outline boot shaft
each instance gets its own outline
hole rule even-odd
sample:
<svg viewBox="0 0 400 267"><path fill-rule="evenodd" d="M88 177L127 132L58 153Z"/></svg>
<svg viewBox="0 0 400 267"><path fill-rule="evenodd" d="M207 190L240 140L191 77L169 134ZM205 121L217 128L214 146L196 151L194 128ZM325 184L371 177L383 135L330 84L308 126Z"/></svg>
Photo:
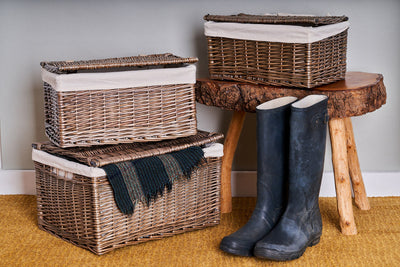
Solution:
<svg viewBox="0 0 400 267"><path fill-rule="evenodd" d="M266 175L274 177L281 177L283 173L287 173L287 161L289 149L289 144L287 140L289 139L290 113L290 104L298 99L294 97L283 97L281 98L272 100L257 106L256 110L257 118L257 171L258 175Z"/></svg>
<svg viewBox="0 0 400 267"><path fill-rule="evenodd" d="M318 208L318 200L322 177L324 164L328 116L327 113L327 96L311 95L295 103L291 107L289 153L289 202L295 202L297 206L302 205L307 210L314 208Z"/></svg>
<svg viewBox="0 0 400 267"><path fill-rule="evenodd" d="M258 207L263 202L267 202L277 206L282 206L286 197L285 191L287 191L288 164L287 159L288 159L289 145L287 141L289 137L289 133L290 105L298 99L294 97L284 97L272 100L257 106L256 110L257 114L257 196L261 201L256 202Z"/></svg>

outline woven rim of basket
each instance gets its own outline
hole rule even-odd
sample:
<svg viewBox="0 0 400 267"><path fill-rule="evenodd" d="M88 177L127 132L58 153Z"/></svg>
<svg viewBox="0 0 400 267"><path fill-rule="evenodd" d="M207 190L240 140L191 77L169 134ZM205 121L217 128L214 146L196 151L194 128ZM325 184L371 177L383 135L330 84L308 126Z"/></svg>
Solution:
<svg viewBox="0 0 400 267"><path fill-rule="evenodd" d="M265 24L279 24L288 25L311 26L319 26L333 24L343 22L348 20L348 16L300 16L292 15L288 16L276 15L255 15L245 14L241 13L236 15L211 15L209 14L204 16L204 20L210 21L221 22L233 22L242 23Z"/></svg>
<svg viewBox="0 0 400 267"><path fill-rule="evenodd" d="M223 134L217 133L212 133L199 130L196 135L169 140L165 140L156 142L149 142L127 143L115 145L107 145L87 147L80 147L60 148L50 142L38 143L32 143L33 148L47 152L56 155L66 157L92 167L100 167L108 164L137 159L151 156L155 156L180 150L193 146L200 146L221 140L223 138Z"/></svg>
<svg viewBox="0 0 400 267"><path fill-rule="evenodd" d="M138 56L125 57L90 60L66 61L57 61L41 62L40 65L47 70L54 73L63 73L74 72L80 70L85 70L104 69L111 68L134 67L155 66L166 65L170 65L190 63L196 63L199 59L195 57L190 57L184 58L168 53L164 54L157 54Z"/></svg>

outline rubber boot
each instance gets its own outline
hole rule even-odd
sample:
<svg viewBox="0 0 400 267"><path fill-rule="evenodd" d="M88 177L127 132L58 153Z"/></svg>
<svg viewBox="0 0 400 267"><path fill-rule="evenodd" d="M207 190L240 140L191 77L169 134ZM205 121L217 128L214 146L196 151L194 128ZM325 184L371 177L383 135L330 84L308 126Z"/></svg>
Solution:
<svg viewBox="0 0 400 267"><path fill-rule="evenodd" d="M307 247L318 244L322 233L322 223L318 200L323 171L326 140L327 124L328 119L327 112L327 97L320 95L310 95L298 101L291 105L290 132L289 157L289 188L288 203L284 213L277 224L272 231L268 234L255 245L254 252L255 256L272 260L283 261L293 260L302 256Z"/></svg>
<svg viewBox="0 0 400 267"><path fill-rule="evenodd" d="M277 222L279 218L283 213L286 202L284 198L285 189L285 180L287 185L287 173L289 126L290 104L298 99L294 97L282 97L264 103L256 107L257 125L257 200L255 208L248 222L242 228L230 235L223 238L220 244L220 249L231 254L243 256L252 256L254 246L258 240L268 233Z"/></svg>

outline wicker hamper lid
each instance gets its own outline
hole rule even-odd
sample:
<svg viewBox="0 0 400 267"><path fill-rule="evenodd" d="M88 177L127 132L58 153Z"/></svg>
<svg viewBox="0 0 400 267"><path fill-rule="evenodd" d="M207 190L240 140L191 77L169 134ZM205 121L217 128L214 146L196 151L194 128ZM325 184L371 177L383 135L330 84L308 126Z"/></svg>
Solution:
<svg viewBox="0 0 400 267"><path fill-rule="evenodd" d="M210 21L221 22L249 23L256 24L277 24L286 25L309 26L318 26L334 24L346 21L349 19L345 16L319 16L285 15L255 15L245 14L241 13L236 15L211 15L209 14L204 16L204 20Z"/></svg>
<svg viewBox="0 0 400 267"><path fill-rule="evenodd" d="M177 64L194 63L198 61L198 59L194 57L183 58L169 53L163 54L157 54L138 56L116 58L112 58L92 60L66 61L57 61L41 62L40 65L49 72L61 74L75 72L81 70L94 70L116 68L139 67L177 65Z"/></svg>
<svg viewBox="0 0 400 267"><path fill-rule="evenodd" d="M33 148L47 152L56 155L68 158L92 167L100 167L109 164L141 158L155 156L180 150L193 146L199 146L215 142L223 138L223 134L217 133L211 133L198 130L197 134L192 136L169 140L154 142L147 142L129 143L114 145L109 145L86 147L82 147L60 148L50 142L36 143L32 144Z"/></svg>

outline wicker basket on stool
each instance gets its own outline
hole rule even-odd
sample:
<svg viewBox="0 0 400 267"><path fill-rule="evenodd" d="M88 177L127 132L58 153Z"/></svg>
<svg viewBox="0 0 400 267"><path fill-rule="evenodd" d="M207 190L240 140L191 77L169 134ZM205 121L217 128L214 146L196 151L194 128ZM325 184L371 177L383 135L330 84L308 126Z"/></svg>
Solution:
<svg viewBox="0 0 400 267"><path fill-rule="evenodd" d="M281 86L310 88L344 79L346 68L346 62L348 18L344 16L326 16L322 17L310 16L253 15L240 14L231 16L211 15L205 15L205 33L208 43L209 72L211 79L240 81Z"/></svg>

